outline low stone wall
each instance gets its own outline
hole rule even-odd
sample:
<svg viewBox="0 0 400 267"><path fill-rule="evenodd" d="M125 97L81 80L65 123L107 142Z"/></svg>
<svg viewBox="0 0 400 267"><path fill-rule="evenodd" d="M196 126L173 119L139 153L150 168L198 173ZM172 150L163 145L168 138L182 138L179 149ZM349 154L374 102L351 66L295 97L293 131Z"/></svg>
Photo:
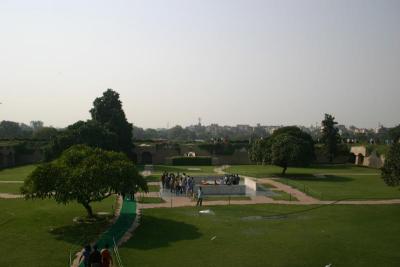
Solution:
<svg viewBox="0 0 400 267"><path fill-rule="evenodd" d="M253 179L246 177L245 178L244 184L247 188L248 189L254 191L258 190L257 189L257 185L256 181L253 180Z"/></svg>
<svg viewBox="0 0 400 267"><path fill-rule="evenodd" d="M245 185L195 185L195 189L194 187L195 192L197 192L199 187L201 186L204 195L245 195L246 193L246 187Z"/></svg>

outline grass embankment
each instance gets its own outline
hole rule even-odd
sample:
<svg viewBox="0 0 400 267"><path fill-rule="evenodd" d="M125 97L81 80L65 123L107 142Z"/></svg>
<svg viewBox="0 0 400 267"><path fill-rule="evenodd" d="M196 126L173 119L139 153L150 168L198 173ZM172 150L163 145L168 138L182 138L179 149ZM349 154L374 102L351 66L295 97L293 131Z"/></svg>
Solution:
<svg viewBox="0 0 400 267"><path fill-rule="evenodd" d="M278 178L280 182L287 184L300 190L316 198L326 200L335 200L351 198L352 199L361 199L378 198L389 199L400 198L400 191L396 188L387 186L380 177L380 171L375 169L350 165L332 165L314 166L306 168L289 168L285 176L280 175L281 168L274 166L247 165L245 166L233 166L226 171L259 178L268 177L274 177Z"/></svg>
<svg viewBox="0 0 400 267"><path fill-rule="evenodd" d="M153 170L151 175L150 176L146 176L145 179L149 182L159 182L164 171L168 172L169 173L174 173L175 175L178 173L182 174L184 173L191 176L210 175L217 175L214 171L215 166L179 166L159 165L153 165ZM144 169L144 167L140 166L139 167L140 169Z"/></svg>
<svg viewBox="0 0 400 267"><path fill-rule="evenodd" d="M400 206L348 206L342 205L328 206L288 217L275 217L269 218L265 216L309 209L314 206L258 205L246 206L220 206L208 207L216 214L212 215L199 215L199 209L194 208L156 209L143 210L142 224L137 230L133 239L119 249L124 266L177 266L188 263L192 266L227 266L231 267L284 266L327 266L330 262L334 266L363 266L367 267L384 266L398 266L400 259L398 251L400 230Z"/></svg>
<svg viewBox="0 0 400 267"><path fill-rule="evenodd" d="M35 169L37 165L26 165L26 166L11 168L0 170L0 181L24 181L31 172Z"/></svg>
<svg viewBox="0 0 400 267"><path fill-rule="evenodd" d="M0 200L0 224L1 228L0 233L0 250L4 252L0 258L0 266L46 266L63 267L68 265L70 251L74 253L87 243L96 239L98 235L106 229L109 224L108 219L104 218L96 223L73 223L74 217L85 217L86 213L83 207L77 204L59 205L52 200L45 200L27 201L22 199L14 200L9 199L5 200ZM115 206L115 198L108 198L102 202L93 204L93 208L95 212L105 212L111 215Z"/></svg>

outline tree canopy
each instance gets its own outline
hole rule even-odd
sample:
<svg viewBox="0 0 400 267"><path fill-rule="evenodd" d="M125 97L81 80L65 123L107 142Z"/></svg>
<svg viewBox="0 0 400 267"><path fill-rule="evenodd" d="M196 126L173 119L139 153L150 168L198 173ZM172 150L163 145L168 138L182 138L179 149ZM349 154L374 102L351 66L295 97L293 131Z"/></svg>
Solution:
<svg viewBox="0 0 400 267"><path fill-rule="evenodd" d="M384 165L381 170L382 171L381 175L386 184L390 186L399 186L400 184L400 143L394 143L391 147L386 157Z"/></svg>
<svg viewBox="0 0 400 267"><path fill-rule="evenodd" d="M118 138L117 138L119 150L124 152L129 155L132 153L133 143L133 128L132 124L127 121L125 114L122 108L122 104L119 98L119 94L115 91L111 89L109 89L104 92L102 97L96 98L93 103L93 107L90 111L93 121L97 122L102 125L111 132L116 134Z"/></svg>
<svg viewBox="0 0 400 267"><path fill-rule="evenodd" d="M329 158L329 161L332 162L337 153L337 148L340 137L338 131L338 129L334 126L338 124L333 116L329 114L325 114L325 118L322 122L322 134L321 141L322 141L324 145L324 149Z"/></svg>
<svg viewBox="0 0 400 267"><path fill-rule="evenodd" d="M118 147L117 135L111 132L100 124L94 121L79 121L69 126L64 130L59 132L55 137L51 139L45 151L45 156L47 160L51 160L57 157L65 150L74 145L78 144L82 144L87 145L92 147L96 147L108 150L118 151L119 145Z"/></svg>
<svg viewBox="0 0 400 267"><path fill-rule="evenodd" d="M99 148L93 148L83 145L75 145L64 151L58 159L38 166L29 176L21 189L26 198L53 198L59 203L67 204L72 201L76 201L84 206L89 216L94 216L90 203L103 200L114 193L119 193L123 194L136 192L140 189L146 191L148 190L146 182L131 161L122 153L103 150Z"/></svg>
<svg viewBox="0 0 400 267"><path fill-rule="evenodd" d="M272 136L264 139L260 139L253 141L249 151L250 159L254 162L265 164L273 164L283 168L282 174L284 174L289 166L305 166L311 163L314 158L314 143L310 135L302 131L297 127L292 126L281 128L275 131Z"/></svg>

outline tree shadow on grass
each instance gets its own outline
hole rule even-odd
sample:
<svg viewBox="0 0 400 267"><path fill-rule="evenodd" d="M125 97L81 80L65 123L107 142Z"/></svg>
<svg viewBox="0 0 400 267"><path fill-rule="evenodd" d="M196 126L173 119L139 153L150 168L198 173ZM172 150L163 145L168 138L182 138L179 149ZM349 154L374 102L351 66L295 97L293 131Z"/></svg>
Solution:
<svg viewBox="0 0 400 267"><path fill-rule="evenodd" d="M131 239L123 246L136 249L143 250L147 250L164 247L167 247L171 245L175 242L186 240L192 240L200 238L202 234L201 234L196 226L189 224L185 223L181 221L165 219L160 218L151 216L143 216L142 219L141 224Z"/></svg>
<svg viewBox="0 0 400 267"><path fill-rule="evenodd" d="M98 237L100 233L104 232L110 224L109 217L99 217L96 221L92 222L71 222L71 224L48 230L53 235L54 235L57 240L61 240L72 244L82 246L93 241Z"/></svg>
<svg viewBox="0 0 400 267"><path fill-rule="evenodd" d="M294 181L307 181L326 182L350 182L354 180L354 178L347 177L345 176L329 175L325 175L325 177L317 177L313 175L307 174L290 174L283 176L279 176L279 178L283 178L288 179Z"/></svg>

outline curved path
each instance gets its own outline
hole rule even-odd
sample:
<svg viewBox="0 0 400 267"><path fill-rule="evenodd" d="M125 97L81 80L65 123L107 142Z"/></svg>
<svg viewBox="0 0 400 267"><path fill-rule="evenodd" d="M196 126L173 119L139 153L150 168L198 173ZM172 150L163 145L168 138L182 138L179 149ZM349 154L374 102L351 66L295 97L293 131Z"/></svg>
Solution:
<svg viewBox="0 0 400 267"><path fill-rule="evenodd" d="M97 244L100 251L108 243L112 248L115 242L119 245L128 240L135 229L138 225L137 208L136 201L126 198L122 201L119 197L119 203L123 202L120 209L116 211L116 217L114 220L114 222L108 230L101 235L95 243ZM79 259L83 251L82 249L81 251L77 253L74 261L71 267L84 267L83 263L79 263Z"/></svg>

